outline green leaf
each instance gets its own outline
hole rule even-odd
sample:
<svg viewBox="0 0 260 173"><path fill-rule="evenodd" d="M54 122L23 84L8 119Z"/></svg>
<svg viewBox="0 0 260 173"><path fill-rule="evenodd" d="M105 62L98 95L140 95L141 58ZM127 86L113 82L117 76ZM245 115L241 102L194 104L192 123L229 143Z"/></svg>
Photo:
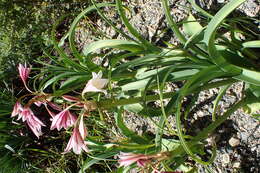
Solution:
<svg viewBox="0 0 260 173"><path fill-rule="evenodd" d="M183 148L186 152L188 154L196 161L204 165L207 165L212 163L214 156L215 158L215 153L213 153L211 159L208 161L204 161L196 155L193 152L188 144L184 138L181 125L181 118L182 112L181 114L182 101L184 97L188 94L191 87L192 85L192 88L195 88L199 86L203 83L216 78L219 75L223 75L222 73L218 71L218 67L216 66L210 66L202 70L195 75L193 75L193 77L185 83L185 85L181 88L180 92L176 101L176 108L177 108L175 113L177 130L178 136L180 140L181 144ZM215 72L215 71L219 73L218 74L216 73Z"/></svg>
<svg viewBox="0 0 260 173"><path fill-rule="evenodd" d="M225 71L232 73L236 73L239 74L233 78L241 80L257 85L260 85L260 77L259 72L254 71L246 69L241 69L235 65L228 63L224 57L217 50L215 44L215 40L216 32L218 27L229 14L246 0L232 0L221 9L214 17L210 22L206 30L205 37L204 39L206 44L207 44L209 53L212 61L220 67Z"/></svg>
<svg viewBox="0 0 260 173"><path fill-rule="evenodd" d="M206 51L206 46L202 43L204 36L205 32L205 28L202 28L202 29L193 34L186 42L184 46L184 48L191 47L189 46L194 45L196 44L197 46L205 51Z"/></svg>
<svg viewBox="0 0 260 173"><path fill-rule="evenodd" d="M69 34L70 33L68 33L64 35L59 42L58 46L61 47L64 45L66 39L68 38Z"/></svg>
<svg viewBox="0 0 260 173"><path fill-rule="evenodd" d="M222 98L224 94L225 94L227 90L232 84L228 84L228 85L222 87L219 92L217 97L216 98L213 102L213 106L212 119L214 122L216 119L216 113L218 108L218 104Z"/></svg>
<svg viewBox="0 0 260 173"><path fill-rule="evenodd" d="M259 121L260 121L260 114L252 114L251 116Z"/></svg>
<svg viewBox="0 0 260 173"><path fill-rule="evenodd" d="M198 23L200 22L197 22L194 16L190 13L188 17L183 25L183 27L184 33L188 35L189 36L191 36L201 31L204 28Z"/></svg>
<svg viewBox="0 0 260 173"><path fill-rule="evenodd" d="M168 139L162 138L161 142L162 144L162 151L165 152L174 150L180 146L180 144L179 140L173 139Z"/></svg>
<svg viewBox="0 0 260 173"><path fill-rule="evenodd" d="M90 77L89 75L76 75L78 76L74 76L67 79L61 84L60 89L61 90L63 90L71 88L75 88L76 86L80 87L84 85L85 83L86 85L87 80L91 78Z"/></svg>
<svg viewBox="0 0 260 173"><path fill-rule="evenodd" d="M136 42L137 44L137 41L136 41L132 38L128 36L125 32L118 28L113 24L111 20L109 20L101 11L99 7L98 9L96 2L95 4L95 0L91 0L91 1L96 8L96 9L98 13L105 22L109 25L114 28L115 31L119 33L123 36L128 40L131 40Z"/></svg>
<svg viewBox="0 0 260 173"><path fill-rule="evenodd" d="M67 77L71 77L72 75L76 75L79 73L75 72L65 72L61 74L60 74L56 76L55 76L49 80L43 85L42 90L46 89L48 86L58 81Z"/></svg>
<svg viewBox="0 0 260 173"><path fill-rule="evenodd" d="M68 15L64 15L59 18L55 23L52 28L51 33L51 37L54 47L57 51L61 57L61 62L62 60L65 64L65 66L69 66L73 68L74 69L76 69L82 71L86 71L86 68L77 63L73 61L59 45L59 44L56 39L56 29L63 20L67 17L71 15L72 14L66 14Z"/></svg>
<svg viewBox="0 0 260 173"><path fill-rule="evenodd" d="M142 43L146 49L147 50L151 52L159 52L161 51L160 48L157 47L152 44L148 41L144 39L140 33L138 33L138 32L130 23L125 14L121 0L116 0L116 3L117 9L119 13L121 19L126 27L130 33Z"/></svg>
<svg viewBox="0 0 260 173"><path fill-rule="evenodd" d="M168 68L162 68L163 69L153 70L148 72L142 73L144 74L137 76L142 80L137 80L137 81L126 84L122 86L121 86L123 91L133 90L137 90L140 89L145 88L145 87L154 75L158 74L156 73L158 72L160 76L164 76L165 70L166 72ZM171 81L172 82L176 81L185 80L192 76L193 75L199 71L197 69L193 69L189 70L189 69L187 70L181 70L173 72L169 75L169 79L168 77L167 82ZM152 82L151 86L154 86L155 84L155 82ZM149 76L146 75L149 74ZM173 68L171 67L170 67L169 68ZM147 78L144 78L145 77ZM142 79L143 78L145 79Z"/></svg>
<svg viewBox="0 0 260 173"><path fill-rule="evenodd" d="M136 43L131 41L123 40L111 39L109 40L101 40L93 42L87 45L83 48L83 53L86 57L87 56L92 52L98 49L105 48L116 48L124 50L129 50L127 51L136 52L141 51L144 49Z"/></svg>
<svg viewBox="0 0 260 173"><path fill-rule="evenodd" d="M121 109L116 113L115 114L116 124L119 129L120 129L122 133L132 141L139 144L149 144L149 141L148 141L144 138L138 135L134 132L127 128L127 127L124 123L122 115L122 109Z"/></svg>
<svg viewBox="0 0 260 173"><path fill-rule="evenodd" d="M178 26L174 20L173 19L172 15L170 14L170 10L168 0L162 0L162 4L163 6L164 12L166 16L167 21L172 30L176 35L178 39L179 39L182 44L185 44L186 40L185 36L181 33Z"/></svg>
<svg viewBox="0 0 260 173"><path fill-rule="evenodd" d="M200 12L200 13L209 18L213 18L213 16L209 13L203 9L198 5L197 6L196 0L188 0L188 2L190 2L192 6L192 7L196 9L196 11Z"/></svg>
<svg viewBox="0 0 260 173"><path fill-rule="evenodd" d="M252 41L245 42L241 45L245 48L260 48L260 40L256 40Z"/></svg>
<svg viewBox="0 0 260 173"><path fill-rule="evenodd" d="M155 146L154 144L149 144L145 145L139 144L117 144L115 145L119 145L118 148L120 150L126 149L131 150L145 150L151 148Z"/></svg>
<svg viewBox="0 0 260 173"><path fill-rule="evenodd" d="M242 73L240 73L242 74L234 77L236 79L242 80L254 85L260 86L260 72L249 70L247 69L243 69Z"/></svg>
<svg viewBox="0 0 260 173"><path fill-rule="evenodd" d="M86 160L84 162L79 172L80 173L85 173L85 171L91 167L93 165L103 160L106 160L107 158L115 156L118 153L116 152L111 152L107 151L103 154L93 156L96 158L89 158Z"/></svg>
<svg viewBox="0 0 260 173"><path fill-rule="evenodd" d="M83 17L89 13L95 10L97 9L95 8L99 8L111 6L115 6L115 4L107 3L100 3L95 5L94 5L87 8L80 13L74 20L70 27L69 34L69 41L70 47L74 56L79 60L82 61L83 57L78 51L75 45L75 30L78 24ZM87 60L85 62L87 66L90 71L99 71L96 69L100 69L100 67L94 63L87 57Z"/></svg>
<svg viewBox="0 0 260 173"><path fill-rule="evenodd" d="M125 105L124 108L126 110L134 113L138 113L142 111L143 110L143 106L141 104L137 103L135 104Z"/></svg>
<svg viewBox="0 0 260 173"><path fill-rule="evenodd" d="M247 105L243 107L244 112L248 114L253 114L258 111L260 110L260 102L256 103L252 103L248 104Z"/></svg>
<svg viewBox="0 0 260 173"><path fill-rule="evenodd" d="M134 82L128 83L122 86L121 85L122 91L136 90L140 89L145 88L145 87L148 83L150 80L150 78L146 78L148 79L139 80Z"/></svg>
<svg viewBox="0 0 260 173"><path fill-rule="evenodd" d="M255 96L256 97L260 98L260 87L255 85L251 85L253 84L249 85L249 88L250 90Z"/></svg>
<svg viewBox="0 0 260 173"><path fill-rule="evenodd" d="M218 51L221 55L226 61L226 62L236 66L238 68L244 70L242 69L247 69L249 70L253 68L253 67L257 68L253 63L243 56L241 56L236 52L229 50L226 46L225 48L223 47L218 47ZM223 48L225 49L222 49Z"/></svg>

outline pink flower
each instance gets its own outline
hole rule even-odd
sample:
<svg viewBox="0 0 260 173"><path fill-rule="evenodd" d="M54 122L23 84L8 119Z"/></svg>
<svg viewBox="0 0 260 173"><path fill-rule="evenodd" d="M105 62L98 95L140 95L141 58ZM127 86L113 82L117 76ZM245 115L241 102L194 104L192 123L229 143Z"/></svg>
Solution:
<svg viewBox="0 0 260 173"><path fill-rule="evenodd" d="M18 120L22 118L23 123L24 122L26 121L28 125L35 135L39 138L40 135L42 135L41 128L41 126L45 126L34 114L32 110L28 107L24 107L24 109L21 104L17 101L14 107L11 117L18 115Z"/></svg>
<svg viewBox="0 0 260 173"><path fill-rule="evenodd" d="M19 115L18 118L19 121L22 117L22 121L24 122L27 121L28 118L32 116L34 116L34 113L33 112L30 108L26 107L28 108L23 108L23 109Z"/></svg>
<svg viewBox="0 0 260 173"><path fill-rule="evenodd" d="M75 127L73 131L73 132L72 136L71 136L66 148L64 152L62 153L64 154L68 152L72 149L75 154L80 154L82 151L83 149L86 153L87 152L89 151L86 145L86 143L83 138L81 133L80 132L79 127Z"/></svg>
<svg viewBox="0 0 260 173"><path fill-rule="evenodd" d="M26 86L26 81L28 77L31 70L31 68L27 68L27 64L24 64L24 66L21 64L19 64L18 68L20 77L22 80L25 86Z"/></svg>
<svg viewBox="0 0 260 173"><path fill-rule="evenodd" d="M23 123L24 122L26 121L28 125L35 135L39 138L40 135L42 135L41 128L41 126L45 126L34 114L32 110L29 108L23 108L21 112L19 113L18 120L22 118Z"/></svg>
<svg viewBox="0 0 260 173"><path fill-rule="evenodd" d="M48 105L53 109L58 111L62 111L62 109L60 108L61 107L56 104L51 102L48 102Z"/></svg>
<svg viewBox="0 0 260 173"><path fill-rule="evenodd" d="M89 80L84 89L82 93L83 94L87 92L101 92L106 93L106 91L105 90L101 90L107 85L108 81L108 79L102 79L102 71L100 71L97 75L94 71L92 74L92 76L93 76L91 80Z"/></svg>
<svg viewBox="0 0 260 173"><path fill-rule="evenodd" d="M26 120L27 123L30 128L35 135L39 138L39 136L43 135L42 134L41 127L44 126L46 126L31 112L33 111L29 111L32 113L30 114L28 114Z"/></svg>
<svg viewBox="0 0 260 173"><path fill-rule="evenodd" d="M12 117L13 117L20 114L22 112L23 108L21 104L19 104L21 103L17 101L14 106L11 116Z"/></svg>
<svg viewBox="0 0 260 173"><path fill-rule="evenodd" d="M57 128L58 132L62 127L66 129L71 126L75 123L77 118L76 117L76 116L71 113L70 112L68 109L66 109L62 111L55 116L54 117L52 121L51 127L50 129L52 130L56 128Z"/></svg>
<svg viewBox="0 0 260 173"><path fill-rule="evenodd" d="M118 155L119 159L118 162L120 163L120 167L122 166L126 167L134 163L137 163L138 166L143 167L144 167L146 163L150 161L151 158L149 156L142 154L126 153L121 152L119 156Z"/></svg>

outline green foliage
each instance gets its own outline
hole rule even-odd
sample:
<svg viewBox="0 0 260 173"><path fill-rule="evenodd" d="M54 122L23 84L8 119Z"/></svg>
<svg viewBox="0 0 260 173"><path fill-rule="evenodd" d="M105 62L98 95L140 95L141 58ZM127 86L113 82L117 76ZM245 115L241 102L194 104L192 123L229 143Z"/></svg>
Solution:
<svg viewBox="0 0 260 173"><path fill-rule="evenodd" d="M81 8L87 5L88 3L71 2L71 0L69 4L66 4L66 0L60 0L59 2L51 0L39 1L34 1L30 2L10 0L1 0L0 5L0 19L1 17L0 26L1 26L0 31L0 79L7 79L14 78L15 72L16 67L19 62L31 62L35 60L42 55L44 50L49 49L51 45L50 34L50 30L53 23L58 16L65 13L74 13L81 10Z"/></svg>
<svg viewBox="0 0 260 173"><path fill-rule="evenodd" d="M60 55L61 61L53 60L58 65L51 65L45 64L47 68L42 75L50 74L39 88L43 92L48 86L52 86L53 95L58 96L75 90L79 91L91 77L91 72L101 70L105 73L105 78L109 79L109 88L112 98L106 99L94 94L86 95L83 99L95 99L100 108L111 109L118 106L127 105L115 110L115 125L126 138L129 144L149 145L154 146L141 151L136 147L132 147L130 151L126 149L123 141L116 144L111 143L109 148L106 148L107 154L100 153L98 148L109 144L102 144L104 140L99 140L100 144L91 139L93 145L88 145L96 152L93 159L88 159L84 162L83 171L101 160L105 160L120 151L130 152L153 153L165 151L166 139L162 137L167 128L173 136L179 136L177 147L170 139L166 145L175 147L168 147L166 152L172 153L169 157L176 165L165 162L169 166L157 167L163 170L170 171L171 164L175 169L185 164L185 160L178 160L180 155L185 158L189 156L199 163L206 165L213 163L216 153L213 146L212 155L206 162L199 157L206 154L200 149L200 143L229 116L237 109L246 105L253 101L246 98L233 106L219 119L215 116L219 101L231 84L240 80L254 85L253 93L259 89L259 66L254 62L259 60L252 48L259 47L254 35L243 40L233 37L227 39L217 31L220 27L234 35L238 33L245 33L231 20L227 19L228 15L244 1L232 1L225 6L214 16L202 10L197 6L193 6L211 20L206 27L197 22L195 17L190 14L183 26L185 33L180 32L179 27L170 14L168 1L162 0L163 8L165 10L166 18L171 28L179 39L182 45L177 49L157 47L143 38L129 22L125 14L125 10L121 1L117 0L116 5L108 3L95 4L85 10L76 17L68 33L70 48L74 57L69 57L56 40L54 30L59 24L54 26L52 34L55 41L55 47ZM74 42L75 38L75 30L80 20L91 12L96 10L104 20L116 30L120 32L110 20L105 16L101 9L105 6L109 6L117 9L123 23L133 38L124 33L126 40L106 39L97 40L85 46L82 53L78 52ZM213 122L195 137L189 137L184 134L181 123L182 111L182 100L187 96L193 94L198 95L200 91L220 86L224 86L214 103ZM160 117L160 121L156 125L158 129L155 138L149 141L133 132L125 126L122 116L124 110L134 112L148 117L156 115ZM187 81L179 91L174 93L164 93L165 84L183 80ZM92 57L107 58L109 63L108 68L94 64ZM177 130L170 128L168 117L171 113L176 116ZM160 100L160 108L156 111L148 111L156 109L148 103ZM191 108L196 102L196 96L185 113L185 118ZM160 90L159 95L147 95L156 89ZM100 49L106 49L107 54L98 53ZM170 97L168 104L164 105L163 100ZM70 87L64 88L64 82ZM113 82L118 84L112 88ZM212 83L216 79L221 80ZM77 77L72 79L72 75ZM71 85L76 82L76 86ZM102 109L98 112L102 114Z"/></svg>
<svg viewBox="0 0 260 173"><path fill-rule="evenodd" d="M1 107L0 114L0 156L1 154L0 161L1 166L0 171L2 173L19 173L19 172L27 170L28 167L30 163L27 159L26 153L24 153L25 151L22 147L26 142L27 141L28 143L28 138L24 136L21 136L16 134L21 127L16 124L12 123L12 119L10 118L10 114L12 110L13 102L13 97L9 97L13 94L7 89L3 87L2 87L0 91L1 95L0 96L0 103Z"/></svg>
<svg viewBox="0 0 260 173"><path fill-rule="evenodd" d="M204 152L205 140L214 130L239 108L243 107L252 113L259 108L259 91L260 83L259 58L256 49L260 46L255 33L248 34L244 28L238 27L238 24L245 24L244 20L234 20L230 15L244 0L233 0L228 3L214 16L208 13L195 4L195 1L189 0L195 9L207 18L202 25L191 13L184 23L182 31L171 15L168 0L162 0L163 9L169 26L181 42L178 48L156 46L143 38L131 24L125 13L126 8L120 0L116 0L116 3L96 3L92 1L93 5L88 7L78 14L71 23L70 28L62 32L63 36L58 38L57 32L63 21L70 19L71 15L62 15L53 25L51 32L51 39L54 49L44 49L44 54L36 61L44 67L34 69L40 72L33 78L34 82L32 95L50 97L54 103L58 104L62 107L67 107L84 119L89 131L86 139L90 152L83 154L78 157L69 155L59 156L59 152L64 146L63 141L61 147L50 146L47 151L40 149L32 148L46 161L32 162L37 165L48 162L52 163L58 158L63 162L56 167L64 171L67 164L66 158L74 160L79 172L94 170L126 172L132 168L149 171L155 170L168 171L182 170L187 172L197 170L186 165L186 161L189 157L197 162L206 166L212 163L216 155L216 147L212 146L211 157ZM222 87L214 103L212 119L208 126L194 136L190 136L183 127L182 119L187 120L191 108L195 106L200 92L217 87ZM121 40L108 38L104 38L104 34L96 35L92 43L85 45L81 53L75 42L76 38L75 33L80 21L96 11L104 21L126 38ZM147 117L158 116L158 122L154 122L157 134L141 136L128 128L123 116L128 111ZM245 82L246 86L243 91L244 97L232 106L220 116L216 116L219 102L230 86L239 81ZM103 79L109 79L107 94L100 93L83 93L82 91L87 82L93 81L92 72L103 72ZM138 167L134 164L124 169L117 167L115 157L121 152L134 153L134 157L142 157L141 161L150 162L144 168ZM101 11L105 7L117 10L123 24L128 31L124 33ZM183 86L177 91L166 92L166 85L175 82L182 82ZM176 129L169 123L169 116L175 116ZM193 98L189 105L183 105L186 96L192 96ZM69 101L63 98L64 94L75 97L77 101ZM42 45L49 46L41 37L40 45L34 44L39 50ZM55 137L50 134L48 142L55 143ZM58 138L62 142L66 137L63 131ZM95 63L95 58L108 63ZM30 99L26 105L32 104L36 100ZM34 57L33 48L28 57ZM4 37L9 43L9 35ZM69 51L63 47L67 43ZM165 136L166 132L170 135L166 140ZM226 33L231 34L229 38L225 37ZM44 31L35 29L39 34ZM243 39L237 36L243 34ZM133 163L139 163L137 158ZM169 102L163 102L166 98ZM77 128L77 122L73 128ZM49 169L54 169L55 165Z"/></svg>

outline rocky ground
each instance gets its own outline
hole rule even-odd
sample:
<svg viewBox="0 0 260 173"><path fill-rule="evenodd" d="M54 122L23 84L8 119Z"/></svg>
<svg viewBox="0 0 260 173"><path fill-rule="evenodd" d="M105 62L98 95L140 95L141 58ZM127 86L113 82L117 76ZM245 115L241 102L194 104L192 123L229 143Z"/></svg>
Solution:
<svg viewBox="0 0 260 173"><path fill-rule="evenodd" d="M214 135L214 140L217 144L218 148L217 153L218 155L214 163L210 167L215 173L231 173L236 172L255 173L260 172L260 132L259 121L258 121L246 114L242 110L238 110L223 124L217 129ZM126 4L132 11L131 15L129 14L130 21L147 40L159 45L163 44L163 41L169 41L174 44L179 44L173 33L169 30L167 28L166 22L161 5L158 0L125 0ZM195 131L200 131L204 125L205 127L205 120L211 118L213 104L212 103L217 94L219 89L211 89L200 94L198 102L199 107L193 108L191 117L188 121L192 124ZM126 124L132 129L141 134L145 132L149 132L154 133L156 127L152 121L157 121L158 118L151 119L142 117L129 113L125 118ZM190 11L195 13L190 4L185 0L170 0L171 6L171 12L176 21L181 21L187 16ZM220 103L220 110L222 112L241 97L242 82L232 86L224 96ZM241 15L255 17L259 19L260 9L260 5L258 0L248 0L236 10L240 16ZM213 14L226 3L229 2L226 0L196 0L197 4L212 14ZM96 25L112 38L123 38L119 33L119 35L101 20L97 18ZM92 33L88 30L81 29L78 33L78 42L81 47L90 42L93 38L89 37ZM125 30L119 21L119 17L117 13L108 9L107 7L108 12L106 14L113 19L119 28ZM205 168L198 165L199 169L199 172L206 172ZM170 121L174 127L174 117L170 117Z"/></svg>

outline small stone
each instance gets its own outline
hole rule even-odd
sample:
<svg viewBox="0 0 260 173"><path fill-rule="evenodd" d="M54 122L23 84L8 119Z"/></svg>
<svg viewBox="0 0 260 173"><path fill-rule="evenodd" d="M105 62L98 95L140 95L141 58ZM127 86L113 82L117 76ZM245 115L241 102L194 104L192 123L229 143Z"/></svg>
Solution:
<svg viewBox="0 0 260 173"><path fill-rule="evenodd" d="M242 141L246 142L248 140L249 136L250 135L246 132L241 132L240 135L242 137L239 137L243 140Z"/></svg>
<svg viewBox="0 0 260 173"><path fill-rule="evenodd" d="M239 145L240 144L240 140L236 138L232 137L233 138L230 138L228 142L229 142L230 146L235 147Z"/></svg>
<svg viewBox="0 0 260 173"><path fill-rule="evenodd" d="M197 113L198 117L203 117L204 114L203 111L198 111Z"/></svg>
<svg viewBox="0 0 260 173"><path fill-rule="evenodd" d="M220 3L224 3L226 1L224 0L217 0L219 4Z"/></svg>
<svg viewBox="0 0 260 173"><path fill-rule="evenodd" d="M223 154L222 157L222 163L225 165L229 163L230 162L230 158L228 154Z"/></svg>
<svg viewBox="0 0 260 173"><path fill-rule="evenodd" d="M233 164L233 168L240 168L241 163L239 162L234 162Z"/></svg>

